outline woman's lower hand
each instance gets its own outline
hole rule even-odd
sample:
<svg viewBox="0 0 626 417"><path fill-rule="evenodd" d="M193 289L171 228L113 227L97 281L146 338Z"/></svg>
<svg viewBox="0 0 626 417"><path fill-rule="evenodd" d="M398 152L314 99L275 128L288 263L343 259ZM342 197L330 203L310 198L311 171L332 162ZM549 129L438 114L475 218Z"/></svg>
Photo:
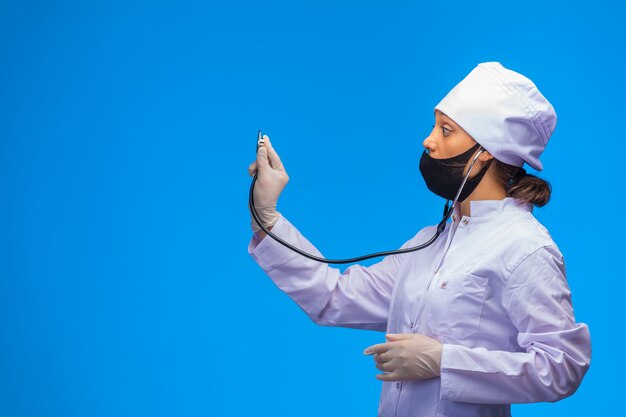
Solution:
<svg viewBox="0 0 626 417"><path fill-rule="evenodd" d="M387 373L375 375L377 379L384 381L409 380L418 380L440 376L440 369L443 344L436 340L425 335L423 334L386 334L387 343L376 344L365 349L363 353L368 356L374 354L377 369Z"/></svg>

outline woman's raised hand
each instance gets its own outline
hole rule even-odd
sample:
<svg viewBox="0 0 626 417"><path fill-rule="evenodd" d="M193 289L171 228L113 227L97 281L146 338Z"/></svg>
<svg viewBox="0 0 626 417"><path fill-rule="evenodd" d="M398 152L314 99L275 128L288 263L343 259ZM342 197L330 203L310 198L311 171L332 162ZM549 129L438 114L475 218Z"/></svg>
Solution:
<svg viewBox="0 0 626 417"><path fill-rule="evenodd" d="M265 145L259 146L256 160L249 166L248 171L251 177L258 173L257 180L254 187L253 193L254 205L258 215L264 226L268 228L274 225L279 217L276 207L279 196L290 179L280 159L280 158L271 144L269 136L263 135ZM262 230L251 216L251 226L254 232Z"/></svg>

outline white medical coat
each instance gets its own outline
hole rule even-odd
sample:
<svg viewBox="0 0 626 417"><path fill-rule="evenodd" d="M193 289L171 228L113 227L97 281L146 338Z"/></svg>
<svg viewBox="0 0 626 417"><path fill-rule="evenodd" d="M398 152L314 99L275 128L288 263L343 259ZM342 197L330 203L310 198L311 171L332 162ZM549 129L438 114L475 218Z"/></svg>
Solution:
<svg viewBox="0 0 626 417"><path fill-rule="evenodd" d="M479 416L510 416L510 403L556 401L575 393L590 364L591 354L590 336L587 324L576 323L563 258L548 232L532 215L532 204L509 197L500 200L471 201L471 216L461 216L458 208L438 239L425 249L410 253L390 255L368 268L354 263L344 271L307 258L288 249L268 236L260 241L258 233L253 235L247 251L279 288L290 296L314 322L320 325L375 330L390 333L420 333L443 342L441 376L424 380L383 382L378 413L380 417ZM282 214L271 231L288 242L312 254L323 256ZM435 233L436 225L421 230L401 247L412 247L424 242Z"/></svg>

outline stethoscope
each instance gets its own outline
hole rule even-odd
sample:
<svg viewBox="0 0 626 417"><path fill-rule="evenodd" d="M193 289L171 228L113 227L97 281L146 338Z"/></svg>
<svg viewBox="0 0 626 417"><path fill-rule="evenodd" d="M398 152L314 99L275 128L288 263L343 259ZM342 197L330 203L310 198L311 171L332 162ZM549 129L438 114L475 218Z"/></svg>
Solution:
<svg viewBox="0 0 626 417"><path fill-rule="evenodd" d="M435 234L426 242L420 245L410 248L401 249L379 252L359 257L347 259L327 259L310 254L305 252L283 240L274 234L263 225L259 218L254 205L253 191L258 175L258 167L251 184L249 195L249 206L254 219L263 231L269 236L275 240L293 251L313 260L330 264L339 264L352 263L367 259L394 254L398 254L411 252L423 249L432 244L445 229L446 223L457 204L458 199L467 180L474 164L480 154L485 150L481 147L478 153L475 155L451 206L449 206L449 200L447 200L444 208L442 220L438 224ZM259 130L257 140L256 151L258 152L259 146L264 145L261 129Z"/></svg>

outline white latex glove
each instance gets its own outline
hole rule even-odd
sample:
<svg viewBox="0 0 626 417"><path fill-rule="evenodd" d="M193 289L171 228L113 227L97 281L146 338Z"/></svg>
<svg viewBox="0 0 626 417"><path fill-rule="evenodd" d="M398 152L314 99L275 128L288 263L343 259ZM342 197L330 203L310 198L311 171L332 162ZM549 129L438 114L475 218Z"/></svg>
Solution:
<svg viewBox="0 0 626 417"><path fill-rule="evenodd" d="M377 369L387 373L375 375L377 379L384 381L409 380L418 380L440 376L441 357L443 345L438 341L422 334L387 334L386 339L389 343L376 344L365 349L363 353L368 356L374 354Z"/></svg>
<svg viewBox="0 0 626 417"><path fill-rule="evenodd" d="M272 145L269 136L263 135L265 145L259 147L256 161L251 164L248 169L250 176L254 176L258 168L258 175L253 192L254 203L256 211L261 221L266 228L273 226L279 217L276 207L278 198L284 188L289 181L289 177L278 155ZM251 227L255 233L262 230L250 213L251 219Z"/></svg>

